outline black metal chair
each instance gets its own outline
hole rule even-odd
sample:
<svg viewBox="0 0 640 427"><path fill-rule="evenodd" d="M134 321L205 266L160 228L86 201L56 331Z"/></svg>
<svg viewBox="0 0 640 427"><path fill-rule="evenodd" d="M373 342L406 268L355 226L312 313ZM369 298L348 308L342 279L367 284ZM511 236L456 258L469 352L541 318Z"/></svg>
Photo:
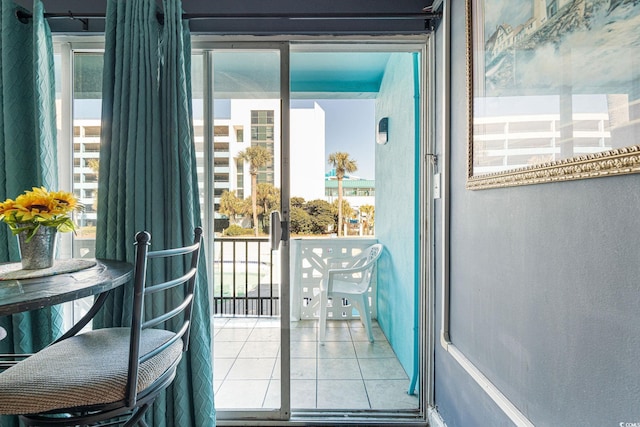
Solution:
<svg viewBox="0 0 640 427"><path fill-rule="evenodd" d="M19 415L24 424L30 426L56 426L103 425L146 426L143 416L159 393L171 384L176 374L176 368L184 352L188 350L191 315L202 239L202 229L197 227L192 245L173 249L149 251L151 236L147 231L136 234L136 255L132 320L130 327L97 329L58 341L0 374L0 414ZM165 292L166 302L161 314L151 313L151 300L158 292ZM153 272L153 276L165 274L163 278L156 283L147 283L147 269ZM165 258L156 262L164 265L154 265L155 258Z"/></svg>

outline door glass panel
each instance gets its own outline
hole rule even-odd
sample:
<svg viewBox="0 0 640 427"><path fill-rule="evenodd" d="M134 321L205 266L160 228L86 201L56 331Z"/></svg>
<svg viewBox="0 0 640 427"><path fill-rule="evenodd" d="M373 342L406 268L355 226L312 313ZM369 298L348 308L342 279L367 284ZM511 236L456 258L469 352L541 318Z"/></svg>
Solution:
<svg viewBox="0 0 640 427"><path fill-rule="evenodd" d="M212 308L214 331L214 377L217 411L275 410L281 408L280 341L280 265L277 251L271 251L268 237L270 213L280 209L280 142L281 134L280 53L276 50L234 50L214 50L212 57L213 118L212 140L210 149L213 180L215 238L213 260Z"/></svg>
<svg viewBox="0 0 640 427"><path fill-rule="evenodd" d="M419 339L418 268L419 250L418 189L421 103L420 51L342 45L336 48L298 45L290 49L290 94L280 94L279 52L264 50L214 50L213 55L213 106L210 148L216 228L213 273L214 377L218 415L231 420L255 415L257 411L291 410L301 416L325 413L337 414L366 411L405 411L419 416L419 390L415 388L419 366L415 357ZM360 319L364 311L354 306L351 298L337 298L330 304L327 333L321 338L319 323L321 286L331 262L355 257L377 241L386 246L366 295L370 307L372 343ZM269 213L280 205L279 194L290 194L290 265L282 267L291 280L289 322L281 325L281 283L279 251L269 251L268 230ZM281 99L290 99L289 118L288 153L281 153ZM272 160L252 170L240 154L253 147L262 148ZM329 157L342 152L358 166L343 174ZM281 188L279 165L288 165L290 188ZM252 189L257 189L255 210L252 204Z"/></svg>
<svg viewBox="0 0 640 427"><path fill-rule="evenodd" d="M73 83L73 193L84 206L84 210L76 214L75 219L77 226L77 230L73 238L73 256L91 258L95 256L95 238L97 215L98 174L100 147L103 57L102 52L74 52Z"/></svg>
<svg viewBox="0 0 640 427"><path fill-rule="evenodd" d="M330 46L300 45L293 48L290 56L291 94L291 261L291 409L300 413L316 411L418 410L418 394L407 395L414 372L414 349L417 344L416 315L416 252L418 247L416 210L417 190L415 186L420 104L418 54L353 45L332 50ZM350 263L377 241L386 248L378 263L387 267L374 273L369 287L360 294L354 282L360 277L355 275L336 282L334 291L343 291L327 301L327 326L324 335L318 326L329 269ZM365 298L369 306L372 342L364 323L366 307L358 306L359 298Z"/></svg>
<svg viewBox="0 0 640 427"><path fill-rule="evenodd" d="M102 46L97 43L91 51L74 50L69 43L59 44L55 43L54 66L56 90L56 106L58 153L58 184L60 189L71 190L83 206L84 210L74 212L75 233L65 233L59 237L58 258L94 258L97 211L98 174L100 147L103 59ZM74 324L87 313L93 303L93 297L88 297L64 305L63 316L65 329Z"/></svg>

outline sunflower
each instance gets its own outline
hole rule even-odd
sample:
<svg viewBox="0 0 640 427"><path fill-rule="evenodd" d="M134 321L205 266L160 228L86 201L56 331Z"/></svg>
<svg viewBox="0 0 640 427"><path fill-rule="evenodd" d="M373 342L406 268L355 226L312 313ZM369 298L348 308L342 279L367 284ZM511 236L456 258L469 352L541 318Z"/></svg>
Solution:
<svg viewBox="0 0 640 427"><path fill-rule="evenodd" d="M49 219L53 218L52 210L55 206L51 197L44 189L35 188L30 192L28 191L16 198L15 204L16 210L17 208L16 217L23 222L37 221L38 218Z"/></svg>
<svg viewBox="0 0 640 427"><path fill-rule="evenodd" d="M56 214L65 214L78 208L78 201L71 193L62 191L58 191L50 193L50 195L53 200L55 204L53 211Z"/></svg>
<svg viewBox="0 0 640 427"><path fill-rule="evenodd" d="M33 187L31 191L26 191L14 200L8 199L0 204L0 219L9 225L9 227L14 235L24 231L28 233L27 241L31 239L40 226L55 227L58 231L65 232L75 231L75 225L69 214L74 210L79 210L83 207L71 193L62 191L49 192L45 187Z"/></svg>
<svg viewBox="0 0 640 427"><path fill-rule="evenodd" d="M5 217L3 216L10 214L10 213L15 211L15 201L11 199L8 199L3 202L0 203L0 220L1 220Z"/></svg>

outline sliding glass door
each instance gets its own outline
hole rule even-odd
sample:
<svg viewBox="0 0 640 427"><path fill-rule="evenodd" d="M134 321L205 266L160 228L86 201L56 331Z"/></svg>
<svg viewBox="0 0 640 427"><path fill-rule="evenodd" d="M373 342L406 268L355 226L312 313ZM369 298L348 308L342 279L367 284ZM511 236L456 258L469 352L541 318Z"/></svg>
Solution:
<svg viewBox="0 0 640 427"><path fill-rule="evenodd" d="M194 127L202 208L206 237L213 339L215 400L218 420L329 420L355 414L369 418L419 420L424 416L423 395L428 386L427 314L426 269L428 232L423 208L431 185L425 168L426 120L426 43L298 42L213 43L195 38L193 42L192 73ZM102 46L60 44L57 59L60 88L61 141L67 141L61 176L89 208L79 220L81 230L66 250L78 257L93 257L96 181L99 141L99 107ZM374 341L370 340L349 300L333 301L326 336L320 337L318 328L320 289L330 259L349 256L378 241L385 246L369 295ZM346 153L358 168L343 175L339 184L337 167L328 160L333 153ZM281 227L270 237L274 224Z"/></svg>
<svg viewBox="0 0 640 427"><path fill-rule="evenodd" d="M423 115L422 99L423 46L400 44L353 43L299 43L290 45L290 136L292 221L291 226L291 407L295 414L305 418L322 414L322 418L356 414L374 417L390 413L409 417L420 413L420 387L414 386L421 374L419 352L422 310L419 303L422 283L420 277L420 185ZM329 269L339 265L350 265L366 248L380 242L384 248L366 295L371 313L362 313L355 304L356 296L327 299L326 333L318 328ZM357 281L358 275L344 277L340 285L345 289L349 280ZM371 317L371 330L365 326L364 317Z"/></svg>
<svg viewBox="0 0 640 427"><path fill-rule="evenodd" d="M200 153L203 211L209 226L210 281L214 351L214 378L217 414L219 420L303 420L339 418L349 414L419 420L423 415L420 394L424 389L424 310L421 295L425 296L421 257L424 138L424 44L309 43L277 42L253 43L194 43L194 124ZM323 284L332 260L352 258L374 243L382 243L385 249L367 294L373 326L370 335L361 322L363 315L346 299L330 302L326 334L322 337L318 328ZM343 156L356 166L348 169L330 159Z"/></svg>
<svg viewBox="0 0 640 427"><path fill-rule="evenodd" d="M194 125L202 160L203 197L205 216L212 225L209 238L212 263L210 267L212 320L214 344L214 382L219 419L238 419L247 417L265 419L287 419L289 414L288 341L288 266L288 243L281 233L274 239L269 239L270 228L288 220L289 201L286 186L289 172L281 166L287 162L288 109L281 108L287 104L288 82L282 64L287 57L286 44L277 43L257 46L245 44L219 45L194 55L194 83Z"/></svg>

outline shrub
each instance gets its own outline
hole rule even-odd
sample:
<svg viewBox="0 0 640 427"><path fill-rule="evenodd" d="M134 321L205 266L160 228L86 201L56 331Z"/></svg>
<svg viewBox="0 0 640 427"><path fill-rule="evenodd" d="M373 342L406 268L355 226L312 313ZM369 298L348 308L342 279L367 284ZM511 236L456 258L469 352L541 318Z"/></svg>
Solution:
<svg viewBox="0 0 640 427"><path fill-rule="evenodd" d="M295 234L311 234L313 226L313 223L310 215L303 209L299 207L292 207L291 212L291 232Z"/></svg>
<svg viewBox="0 0 640 427"><path fill-rule="evenodd" d="M232 224L234 225L231 225L223 231L223 235L226 236L237 236L252 235L254 234L254 230L250 228L244 228L236 224Z"/></svg>

